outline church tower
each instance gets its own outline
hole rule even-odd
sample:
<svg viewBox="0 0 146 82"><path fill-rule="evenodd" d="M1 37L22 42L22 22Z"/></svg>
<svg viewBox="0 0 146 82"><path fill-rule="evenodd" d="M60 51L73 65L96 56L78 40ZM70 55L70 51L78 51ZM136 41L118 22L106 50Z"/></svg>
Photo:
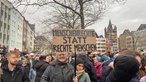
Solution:
<svg viewBox="0 0 146 82"><path fill-rule="evenodd" d="M115 24L114 26L111 22L111 20L109 20L109 24L107 28L105 26L105 38L106 38L113 41L113 42L117 42L117 28Z"/></svg>
<svg viewBox="0 0 146 82"><path fill-rule="evenodd" d="M104 30L105 32L105 37L109 42L110 40L110 45L109 48L110 46L110 50L112 53L116 53L118 51L118 47L117 34L117 28L115 24L114 26L111 22L111 20L109 20L109 23L107 29L106 26ZM108 48L107 47L107 49L108 49Z"/></svg>

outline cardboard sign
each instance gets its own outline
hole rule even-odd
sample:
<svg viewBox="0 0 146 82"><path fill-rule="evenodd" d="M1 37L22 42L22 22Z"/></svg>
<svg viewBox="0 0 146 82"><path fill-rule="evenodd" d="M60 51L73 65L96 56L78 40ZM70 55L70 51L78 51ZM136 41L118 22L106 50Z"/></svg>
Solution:
<svg viewBox="0 0 146 82"><path fill-rule="evenodd" d="M96 51L96 35L94 30L90 29L54 29L52 30L53 36L53 40L52 44L53 42L52 48L54 52L75 52L80 51L78 52L83 51Z"/></svg>

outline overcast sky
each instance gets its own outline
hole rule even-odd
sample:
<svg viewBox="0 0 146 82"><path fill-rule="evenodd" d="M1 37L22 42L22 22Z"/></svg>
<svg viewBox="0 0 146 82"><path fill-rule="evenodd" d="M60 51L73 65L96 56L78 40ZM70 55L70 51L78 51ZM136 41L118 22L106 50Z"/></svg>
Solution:
<svg viewBox="0 0 146 82"><path fill-rule="evenodd" d="M116 4L112 5L102 18L102 19L98 21L93 25L87 28L94 29L95 29L98 35L104 34L104 28L108 26L109 20L110 18L112 23L113 24L117 26L118 34L118 35L122 33L123 33L124 29L130 29L128 30L133 31L137 30L137 29L140 25L141 24L146 24L146 0L127 0L127 2L123 5ZM39 21L43 18L47 17L46 16L42 14L46 12L47 11L43 9L45 8L42 8L36 11L34 9L36 8L32 7L32 8L28 8L27 12L23 15L27 18L26 19L30 21L30 23L34 23L36 24L36 28L38 29L35 30L39 31L38 28L41 27L42 27L42 26Z"/></svg>
<svg viewBox="0 0 146 82"><path fill-rule="evenodd" d="M120 5L116 4L111 7L110 10L107 11L105 16L104 16L102 20L98 21L96 21L98 22L90 27L91 28L95 29L98 34L104 34L104 28L108 26L109 20L110 18L112 23L113 24L117 26L118 35L122 33L123 33L124 29L129 29L131 31L136 31L137 29L140 25L141 24L146 24L146 0L127 0L127 1L124 5Z"/></svg>

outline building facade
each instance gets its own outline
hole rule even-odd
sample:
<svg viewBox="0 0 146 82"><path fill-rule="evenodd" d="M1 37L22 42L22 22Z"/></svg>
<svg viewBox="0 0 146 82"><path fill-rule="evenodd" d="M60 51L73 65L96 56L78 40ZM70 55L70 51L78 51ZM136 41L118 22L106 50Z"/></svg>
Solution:
<svg viewBox="0 0 146 82"><path fill-rule="evenodd" d="M133 35L130 35L126 37L126 48L129 50L135 50L134 39Z"/></svg>
<svg viewBox="0 0 146 82"><path fill-rule="evenodd" d="M101 53L102 54L106 52L106 38L102 37L104 36L98 36L100 37L96 38L96 42L97 52Z"/></svg>
<svg viewBox="0 0 146 82"><path fill-rule="evenodd" d="M10 30L10 19L11 15L10 17L10 11L12 7L12 5L9 1L5 0L0 0L0 47L5 46L8 51L9 46L9 42L10 32L9 34Z"/></svg>
<svg viewBox="0 0 146 82"><path fill-rule="evenodd" d="M11 8L11 15L10 20L11 18L10 23L10 35L9 46L9 50L14 50L14 48L19 49L19 51L22 51L22 46L23 32L23 21L24 19L22 15L17 9L13 8Z"/></svg>
<svg viewBox="0 0 146 82"><path fill-rule="evenodd" d="M117 37L117 27L111 23L111 20L109 20L109 24L107 28L105 26L105 38L111 41L111 46L112 44L111 48L112 47L111 51L112 50L111 52L117 52L118 50L118 46L117 42L118 44ZM114 49L113 47L114 44Z"/></svg>
<svg viewBox="0 0 146 82"><path fill-rule="evenodd" d="M135 50L139 51L142 50L146 50L146 24L141 24L137 30L137 31L134 32L134 42Z"/></svg>
<svg viewBox="0 0 146 82"><path fill-rule="evenodd" d="M26 45L27 37L27 22L28 22L24 17L23 26L23 38L22 45L23 43L22 51L27 51L27 46L26 48L27 43Z"/></svg>
<svg viewBox="0 0 146 82"><path fill-rule="evenodd" d="M33 24L29 24L30 26L30 30L31 28L30 33L30 47L32 51L34 50L34 46L35 38L35 25Z"/></svg>
<svg viewBox="0 0 146 82"><path fill-rule="evenodd" d="M33 24L29 24L31 23L27 22L27 34L26 43L26 47L27 51L29 51L30 52L34 50L34 46L35 36L35 30L34 32L35 28L35 25Z"/></svg>
<svg viewBox="0 0 146 82"><path fill-rule="evenodd" d="M106 40L106 52L111 52L111 48L112 44L111 46L111 40Z"/></svg>
<svg viewBox="0 0 146 82"><path fill-rule="evenodd" d="M120 35L118 39L119 49L126 49L126 37L129 36L130 36L130 32L129 29L125 29L123 33L121 34Z"/></svg>

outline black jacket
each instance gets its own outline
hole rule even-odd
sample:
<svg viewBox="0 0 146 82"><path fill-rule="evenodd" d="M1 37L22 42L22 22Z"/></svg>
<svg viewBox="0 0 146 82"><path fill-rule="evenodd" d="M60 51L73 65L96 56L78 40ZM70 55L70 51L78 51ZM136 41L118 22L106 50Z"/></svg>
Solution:
<svg viewBox="0 0 146 82"><path fill-rule="evenodd" d="M40 82L73 82L74 70L73 66L68 63L64 62L60 62L56 60L55 60L53 61L52 61L45 71L44 74L43 74Z"/></svg>
<svg viewBox="0 0 146 82"><path fill-rule="evenodd" d="M2 70L3 74L1 76L1 82L30 82L30 81L27 74L26 73L25 69L23 69L19 66L15 66L17 67L13 70L15 71L10 71L8 68L8 64L4 64L6 65L2 67Z"/></svg>
<svg viewBox="0 0 146 82"><path fill-rule="evenodd" d="M36 75L35 82L40 82L41 77L48 66L49 64L46 62L41 60L37 62L34 66L34 67L36 71Z"/></svg>

